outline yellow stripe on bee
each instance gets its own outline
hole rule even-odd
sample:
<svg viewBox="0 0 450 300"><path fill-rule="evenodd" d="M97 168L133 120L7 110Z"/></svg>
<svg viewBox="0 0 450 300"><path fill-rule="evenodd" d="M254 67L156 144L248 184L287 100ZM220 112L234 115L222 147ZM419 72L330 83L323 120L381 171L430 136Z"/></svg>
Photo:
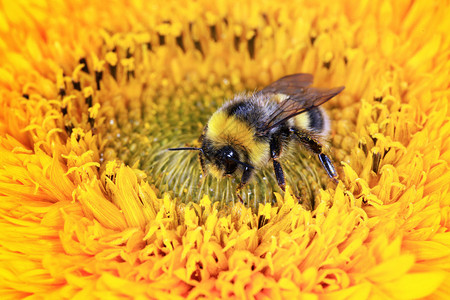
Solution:
<svg viewBox="0 0 450 300"><path fill-rule="evenodd" d="M296 116L294 119L295 125L300 128L307 129L309 129L310 124L310 120L309 116L306 112ZM286 94L278 93L273 96L276 102L280 103L290 97Z"/></svg>
<svg viewBox="0 0 450 300"><path fill-rule="evenodd" d="M233 116L229 116L225 111L217 111L211 118L208 124L208 128L206 136L213 141L216 145L221 146L229 145L229 144L243 147L248 153L252 164L256 166L260 166L266 163L269 157L269 143L257 141L255 138L255 130L245 122L240 120Z"/></svg>
<svg viewBox="0 0 450 300"><path fill-rule="evenodd" d="M300 114L296 116L295 117L295 125L300 128L308 130L310 125L310 120L309 116L307 112Z"/></svg>

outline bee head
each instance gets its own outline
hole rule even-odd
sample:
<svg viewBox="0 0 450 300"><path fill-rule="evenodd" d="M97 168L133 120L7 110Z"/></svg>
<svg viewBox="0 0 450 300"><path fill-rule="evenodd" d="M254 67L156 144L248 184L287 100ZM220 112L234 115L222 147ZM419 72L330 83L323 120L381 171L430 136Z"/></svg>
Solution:
<svg viewBox="0 0 450 300"><path fill-rule="evenodd" d="M190 147L178 148L173 148L167 149L171 151L186 150L195 150L199 151L201 167L202 166L202 171L211 173L214 177L219 178L223 177L227 175L232 175L238 170L239 164L247 168L253 168L252 166L244 162L240 161L240 156L238 151L234 147L230 145L226 145L219 148L214 146L209 140L205 139L203 143L201 148Z"/></svg>

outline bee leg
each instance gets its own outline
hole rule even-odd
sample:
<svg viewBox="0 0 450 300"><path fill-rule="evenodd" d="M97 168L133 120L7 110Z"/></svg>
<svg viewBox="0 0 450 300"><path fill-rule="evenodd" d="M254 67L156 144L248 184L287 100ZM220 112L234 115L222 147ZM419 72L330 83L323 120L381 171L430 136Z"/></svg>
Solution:
<svg viewBox="0 0 450 300"><path fill-rule="evenodd" d="M274 170L279 187L284 191L285 191L285 187L286 185L283 170L281 165L278 161L274 159L273 162Z"/></svg>
<svg viewBox="0 0 450 300"><path fill-rule="evenodd" d="M336 183L338 183L337 177L338 175L334 166L329 157L323 153L319 153L321 154L318 154L319 159L321 162L329 177Z"/></svg>
<svg viewBox="0 0 450 300"><path fill-rule="evenodd" d="M273 159L273 163L274 171L279 187L284 191L285 191L285 185L286 187L285 179L282 167L278 160L280 156L282 148L282 143L279 137L275 138L273 138L270 143L270 148L271 158Z"/></svg>
<svg viewBox="0 0 450 300"><path fill-rule="evenodd" d="M331 160L327 155L323 153L323 148L321 144L313 137L308 134L301 131L295 128L289 129L294 133L304 147L313 153L317 155L328 175L335 183L338 183L337 177L338 175L336 170Z"/></svg>
<svg viewBox="0 0 450 300"><path fill-rule="evenodd" d="M240 195L238 189L236 192L236 195L239 200L243 205L244 203L244 202L241 196Z"/></svg>
<svg viewBox="0 0 450 300"><path fill-rule="evenodd" d="M253 169L247 166L245 166L244 169L241 179L241 181L238 186L237 188L239 192L247 183L248 183L251 177Z"/></svg>
<svg viewBox="0 0 450 300"><path fill-rule="evenodd" d="M201 171L200 180L198 181L197 188L202 189L203 186L205 182L207 174L207 171L205 165L203 153L199 152L198 159L200 163L201 169Z"/></svg>
<svg viewBox="0 0 450 300"><path fill-rule="evenodd" d="M245 166L244 169L241 179L241 181L237 187L236 192L237 196L242 204L243 202L244 204L242 197L240 196L240 192L243 188L249 181L251 177L253 170L254 169L247 166Z"/></svg>
<svg viewBox="0 0 450 300"><path fill-rule="evenodd" d="M203 177L205 177L207 173L204 160L202 152L199 152L199 159L201 167Z"/></svg>

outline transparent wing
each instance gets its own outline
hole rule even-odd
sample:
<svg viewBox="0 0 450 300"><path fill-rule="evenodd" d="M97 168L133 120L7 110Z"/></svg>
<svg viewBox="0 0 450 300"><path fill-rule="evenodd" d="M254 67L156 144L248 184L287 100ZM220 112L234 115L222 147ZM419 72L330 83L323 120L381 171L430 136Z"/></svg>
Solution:
<svg viewBox="0 0 450 300"><path fill-rule="evenodd" d="M275 127L289 119L310 109L321 105L341 92L345 87L340 87L328 89L309 87L313 80L313 76L309 74L300 73L302 74L295 74L284 77L271 84L259 92L257 94L266 94L269 96L281 95L283 100L280 102L278 108L271 114L266 123L264 132L266 133Z"/></svg>
<svg viewBox="0 0 450 300"><path fill-rule="evenodd" d="M297 94L299 89L305 88L311 85L313 81L313 77L312 74L298 73L299 74L294 74L286 76L272 83L260 91L259 93L274 93L274 94L282 92L283 94L290 95Z"/></svg>

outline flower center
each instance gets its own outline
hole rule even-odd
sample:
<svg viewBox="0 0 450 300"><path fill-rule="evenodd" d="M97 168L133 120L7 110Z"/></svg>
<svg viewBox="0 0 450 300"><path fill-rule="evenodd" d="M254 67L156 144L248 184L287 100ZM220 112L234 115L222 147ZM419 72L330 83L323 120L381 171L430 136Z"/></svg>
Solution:
<svg viewBox="0 0 450 300"><path fill-rule="evenodd" d="M104 151L115 151L118 158L128 165L138 168L147 174L147 180L162 193L167 192L186 202L192 201L197 202L206 194L212 199L224 203L238 201L236 188L241 178L235 176L229 178L217 179L210 175L203 178L197 151L166 151L172 147L200 147L199 138L212 113L220 107L227 95L233 94L234 90L225 80L222 84L210 85L209 89L216 92L213 96L203 95L194 89L187 92L183 91L182 86L174 88L174 96L167 98L153 91L144 88L138 102L131 104L123 111L116 113L116 118L111 120L109 130L110 134ZM308 153L295 151L288 155L288 159L281 160L287 182L300 201L304 202L306 206L312 208L319 189L324 187L329 179L315 157L311 157ZM257 204L275 201L274 192L281 192L277 184L272 165L270 161L264 169L256 171L251 181L239 194L243 202L257 208Z"/></svg>
<svg viewBox="0 0 450 300"><path fill-rule="evenodd" d="M213 201L219 201L223 204L230 204L240 199L249 206L257 207L258 203L276 202L273 192L282 193L277 183L271 161L261 170L257 170L247 186L241 190L238 198L236 189L241 178L234 176L222 179L218 179L202 174L197 151L166 151L170 147L200 147L199 138L210 117L226 100L231 99L235 93L245 91L245 84L236 83L235 76L225 74L220 76L212 73L202 80L197 72L179 74L178 78L169 76L157 78L152 70L155 59L165 51L165 47L149 47L146 40L131 42L124 36L122 40L117 40L114 48L103 51L104 56L92 61L88 59L79 60L86 66L78 70L82 79L74 80L74 89L84 93L86 105L90 108L98 102L101 106L95 121L89 116L88 121L100 136L99 147L101 151L101 170L105 170L107 161L118 160L146 175L146 180L162 194L166 192L186 202L198 202L204 195L208 195ZM329 183L329 179L317 158L298 149L280 161L282 165L287 183L296 197L309 208L314 208L314 201L319 191ZM246 89L254 90L254 80ZM91 85L90 93L86 93L86 85ZM103 118L103 124L96 124Z"/></svg>

